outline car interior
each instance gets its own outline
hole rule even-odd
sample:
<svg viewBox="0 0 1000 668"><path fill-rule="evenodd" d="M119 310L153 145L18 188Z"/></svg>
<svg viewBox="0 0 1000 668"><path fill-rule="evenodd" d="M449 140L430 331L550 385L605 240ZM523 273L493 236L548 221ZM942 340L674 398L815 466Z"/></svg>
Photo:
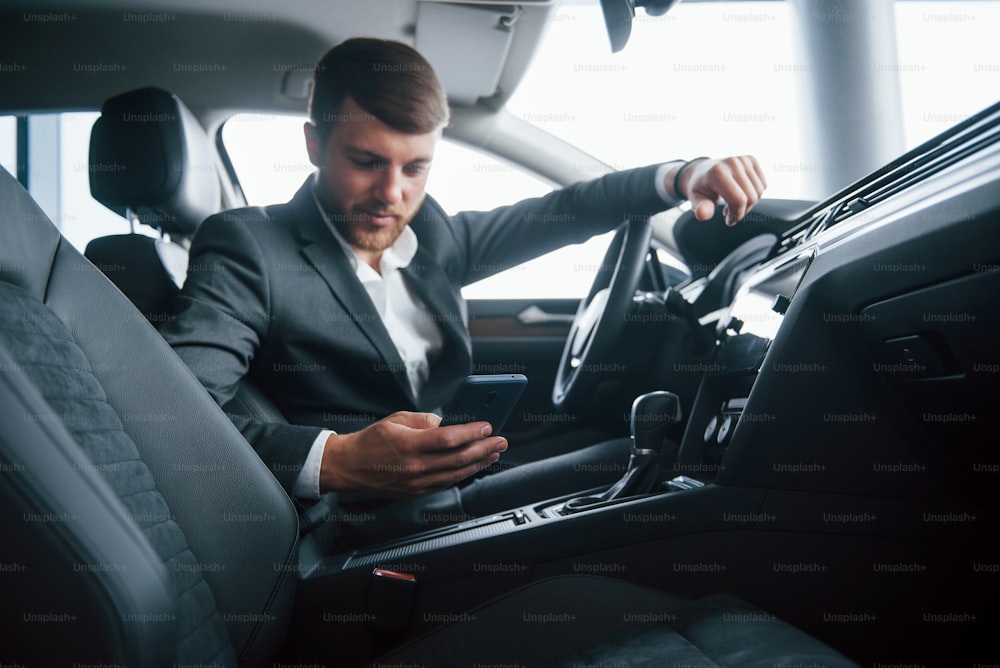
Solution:
<svg viewBox="0 0 1000 668"><path fill-rule="evenodd" d="M224 121L238 111L303 114L312 64L328 47L353 34L375 35L413 43L439 70L455 114L446 135L564 185L586 177L598 159L510 115L505 108L561 4L547 0L286 3L77 1L63 5L21 0L0 4L0 49L3 113L19 116L76 109L100 112L90 134L86 179L91 197L123 220L76 249L30 189L27 166L0 170L0 499L5 537L0 548L0 664L27 666L982 666L995 664L998 590L996 401L1000 383L1000 102L814 198L765 198L731 230L721 216L698 222L691 211L621 221L583 298L469 300L476 369L525 373L531 381L505 433L512 444L569 431L633 439L630 460L608 463L623 475L617 482L407 534L348 541L341 525L378 519L346 517L334 493L312 506L291 500L237 428L246 416L283 422L264 388L245 382L232 403L220 408L156 331L184 283L189 243L206 217L247 202L220 135ZM612 50L627 49L632 22L663 14L677 2L600 2ZM821 63L862 37L827 19L829 41L811 47ZM227 63L225 75L208 82L175 65L181 52L185 63ZM73 71L81 60L121 66L98 77ZM844 104L878 105L872 91L846 90ZM869 151L864 133L841 141Z"/></svg>

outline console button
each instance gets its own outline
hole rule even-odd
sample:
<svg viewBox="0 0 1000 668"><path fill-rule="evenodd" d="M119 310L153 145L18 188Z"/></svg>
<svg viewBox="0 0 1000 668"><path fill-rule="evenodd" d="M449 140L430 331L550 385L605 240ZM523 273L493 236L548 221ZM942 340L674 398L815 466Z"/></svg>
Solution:
<svg viewBox="0 0 1000 668"><path fill-rule="evenodd" d="M704 434L704 442L710 442L712 441L718 426L719 419L718 416L713 416L709 422Z"/></svg>
<svg viewBox="0 0 1000 668"><path fill-rule="evenodd" d="M727 415L723 419L718 432L717 439L717 443L721 445L724 444L731 430L733 423L733 415Z"/></svg>

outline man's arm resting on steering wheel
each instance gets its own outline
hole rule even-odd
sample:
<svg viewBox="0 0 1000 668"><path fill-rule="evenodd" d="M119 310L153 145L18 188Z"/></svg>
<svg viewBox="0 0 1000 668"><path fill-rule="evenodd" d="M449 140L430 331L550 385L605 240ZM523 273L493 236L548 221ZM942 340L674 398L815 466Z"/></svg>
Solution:
<svg viewBox="0 0 1000 668"><path fill-rule="evenodd" d="M488 212L462 212L451 218L456 234L466 253L467 284L566 245L584 241L592 236L612 230L626 220L655 214L690 198L697 219L706 220L712 217L717 202L724 203L728 224L732 225L742 218L760 198L766 186L766 181L757 159L749 155L717 159L701 158L689 162L676 161L612 173L593 180L571 185L539 198L533 198Z"/></svg>
<svg viewBox="0 0 1000 668"><path fill-rule="evenodd" d="M727 225L732 226L742 219L760 199L768 184L758 161L754 156L735 156L719 160L707 158L698 158L671 168L666 173L664 185L668 194L674 198L690 200L696 219L707 220L713 217L716 203L722 200Z"/></svg>

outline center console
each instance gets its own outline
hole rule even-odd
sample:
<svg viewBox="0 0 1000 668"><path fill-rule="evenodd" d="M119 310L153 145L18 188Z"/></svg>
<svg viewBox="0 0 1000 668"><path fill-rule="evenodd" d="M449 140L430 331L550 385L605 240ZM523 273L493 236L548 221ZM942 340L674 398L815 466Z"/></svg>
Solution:
<svg viewBox="0 0 1000 668"><path fill-rule="evenodd" d="M715 314L718 349L714 360L706 366L704 377L693 406L674 472L703 480L713 480L717 472L725 468L724 455L736 429L741 423L771 420L773 416L745 412L747 401L768 350L777 335L786 311L813 257L812 251L806 251L761 268L748 277L738 290L730 307Z"/></svg>

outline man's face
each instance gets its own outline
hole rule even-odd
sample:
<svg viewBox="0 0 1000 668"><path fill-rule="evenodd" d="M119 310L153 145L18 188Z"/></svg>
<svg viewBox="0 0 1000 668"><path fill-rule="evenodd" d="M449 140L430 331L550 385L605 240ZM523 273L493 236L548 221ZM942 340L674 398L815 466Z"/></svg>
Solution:
<svg viewBox="0 0 1000 668"><path fill-rule="evenodd" d="M348 98L336 111L335 126L323 146L314 125L306 123L305 131L310 161L319 168L318 191L329 211L338 230L349 244L357 250L377 255L393 244L407 224L412 220L424 199L426 182L440 130L424 134L408 134L397 131L386 125Z"/></svg>

